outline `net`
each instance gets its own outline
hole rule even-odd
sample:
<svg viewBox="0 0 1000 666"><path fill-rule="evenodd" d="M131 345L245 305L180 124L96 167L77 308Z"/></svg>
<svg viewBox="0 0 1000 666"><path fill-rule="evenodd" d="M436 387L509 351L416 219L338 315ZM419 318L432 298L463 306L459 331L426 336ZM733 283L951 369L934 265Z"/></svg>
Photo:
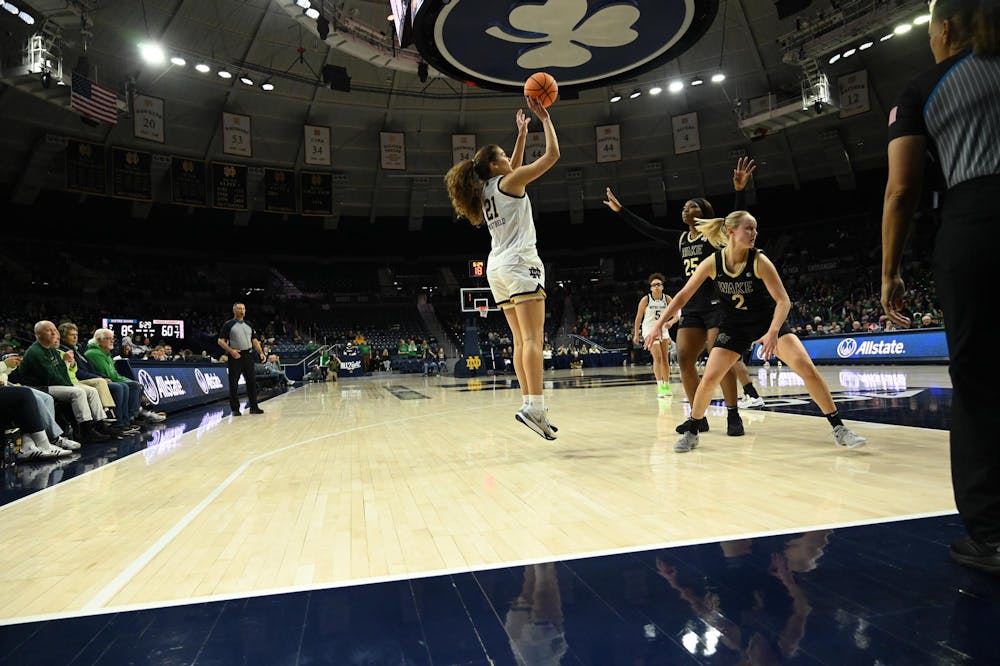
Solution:
<svg viewBox="0 0 1000 666"><path fill-rule="evenodd" d="M488 306L484 305L483 305L476 306L480 316L480 317L485 318L487 317L488 313Z"/></svg>

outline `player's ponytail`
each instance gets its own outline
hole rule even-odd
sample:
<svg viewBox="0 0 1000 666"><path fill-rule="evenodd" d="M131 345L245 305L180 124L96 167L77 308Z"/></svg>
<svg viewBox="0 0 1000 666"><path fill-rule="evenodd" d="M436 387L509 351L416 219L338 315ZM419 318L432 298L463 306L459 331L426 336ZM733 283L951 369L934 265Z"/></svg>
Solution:
<svg viewBox="0 0 1000 666"><path fill-rule="evenodd" d="M724 218L715 218L707 219L695 218L696 224L695 228L714 246L718 248L724 248L728 243L728 234L727 230L736 228L749 213L743 210L740 210L732 212Z"/></svg>
<svg viewBox="0 0 1000 666"><path fill-rule="evenodd" d="M454 209L459 216L467 219L475 226L481 226L483 222L483 183L490 178L490 163L495 160L500 148L495 145L489 145L480 149L473 159L461 161L450 169L445 176L445 184Z"/></svg>

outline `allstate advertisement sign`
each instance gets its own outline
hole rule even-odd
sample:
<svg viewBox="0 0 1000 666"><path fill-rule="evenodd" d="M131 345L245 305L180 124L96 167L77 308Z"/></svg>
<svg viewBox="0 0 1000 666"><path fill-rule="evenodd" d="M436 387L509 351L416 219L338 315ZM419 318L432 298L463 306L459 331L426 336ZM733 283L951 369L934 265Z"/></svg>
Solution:
<svg viewBox="0 0 1000 666"><path fill-rule="evenodd" d="M229 386L226 366L208 366L178 365L151 363L131 363L135 379L139 382L148 401L158 410L169 411L211 402L228 397ZM245 393L245 385L241 381L239 388L239 393Z"/></svg>
<svg viewBox="0 0 1000 666"><path fill-rule="evenodd" d="M802 342L813 361L819 363L936 363L947 362L949 357L944 331L940 329L929 330L901 331L857 335L812 337L802 338ZM752 351L752 362L758 364L763 361L761 345L755 344Z"/></svg>

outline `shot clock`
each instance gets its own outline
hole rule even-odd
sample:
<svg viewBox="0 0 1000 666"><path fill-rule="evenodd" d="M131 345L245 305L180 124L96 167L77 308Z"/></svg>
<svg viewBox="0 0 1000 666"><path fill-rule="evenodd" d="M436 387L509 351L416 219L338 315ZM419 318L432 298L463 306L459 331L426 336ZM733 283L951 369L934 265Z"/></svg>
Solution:
<svg viewBox="0 0 1000 666"><path fill-rule="evenodd" d="M486 265L486 261L481 259L469 260L469 278L481 278L485 277Z"/></svg>

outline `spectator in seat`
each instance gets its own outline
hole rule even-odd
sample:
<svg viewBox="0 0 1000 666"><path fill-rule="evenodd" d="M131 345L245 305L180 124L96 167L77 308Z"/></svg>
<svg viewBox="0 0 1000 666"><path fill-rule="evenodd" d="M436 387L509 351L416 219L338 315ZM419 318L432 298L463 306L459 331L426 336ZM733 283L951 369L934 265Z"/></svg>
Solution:
<svg viewBox="0 0 1000 666"><path fill-rule="evenodd" d="M139 430L128 427L126 390L122 387L116 386L112 389L109 380L100 376L79 349L77 349L78 329L72 322L64 322L59 325L60 341L59 349L62 353L73 385L82 384L92 387L97 390L106 415L111 413L107 410L115 410L115 424L109 427L111 434L117 435L127 431L131 434Z"/></svg>
<svg viewBox="0 0 1000 666"><path fill-rule="evenodd" d="M445 374L447 367L446 356L445 351L443 347L439 347L437 353L437 360L438 370L440 374Z"/></svg>
<svg viewBox="0 0 1000 666"><path fill-rule="evenodd" d="M123 376L117 372L111 355L111 351L114 345L114 333L108 328L97 328L89 342L84 355L98 373L116 383L120 383L125 386L128 392L128 416L130 424L135 425L142 423L155 423L164 421L166 417L161 414L142 408L141 402L142 396L142 389L138 382Z"/></svg>
<svg viewBox="0 0 1000 666"><path fill-rule="evenodd" d="M83 385L73 385L59 349L59 333L52 321L42 320L34 325L36 340L25 353L16 376L10 376L11 381L45 390L57 401L67 403L71 406L75 419L80 426L81 436L85 442L107 442L111 436L103 424L104 409L96 389Z"/></svg>

